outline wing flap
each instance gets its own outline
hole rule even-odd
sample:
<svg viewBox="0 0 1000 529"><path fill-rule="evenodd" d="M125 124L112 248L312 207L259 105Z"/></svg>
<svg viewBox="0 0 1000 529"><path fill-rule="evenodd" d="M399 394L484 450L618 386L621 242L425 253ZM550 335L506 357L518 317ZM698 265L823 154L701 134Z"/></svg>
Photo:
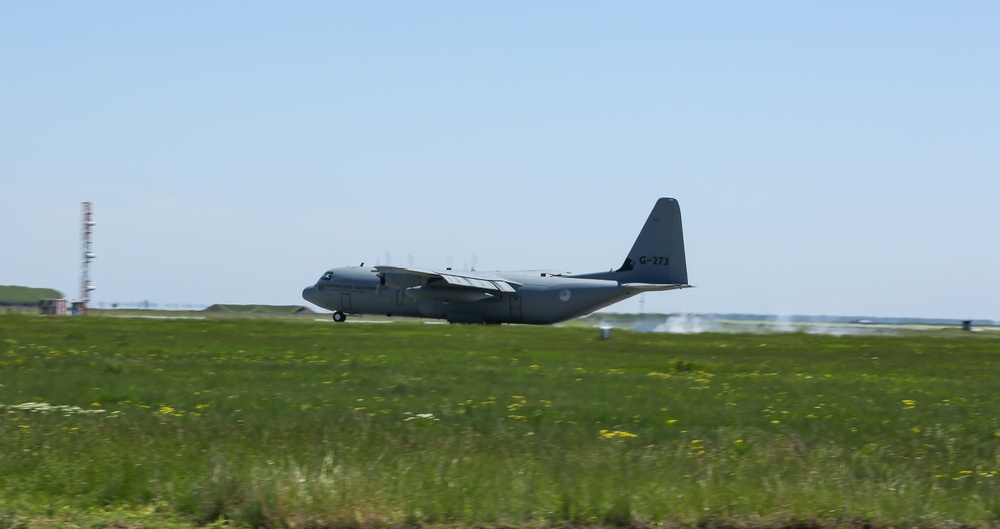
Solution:
<svg viewBox="0 0 1000 529"><path fill-rule="evenodd" d="M450 285L472 288L477 290L507 292L514 292L515 290L509 283L504 280L492 280L448 274L440 274L440 277Z"/></svg>
<svg viewBox="0 0 1000 529"><path fill-rule="evenodd" d="M428 284L432 282L442 281L447 284L441 288L457 288L470 289L483 292L500 292L511 293L516 291L514 287L518 283L485 273L456 273L450 270L445 272L427 269L418 269L388 266L375 266L377 270L385 280L385 284L399 288L409 288Z"/></svg>

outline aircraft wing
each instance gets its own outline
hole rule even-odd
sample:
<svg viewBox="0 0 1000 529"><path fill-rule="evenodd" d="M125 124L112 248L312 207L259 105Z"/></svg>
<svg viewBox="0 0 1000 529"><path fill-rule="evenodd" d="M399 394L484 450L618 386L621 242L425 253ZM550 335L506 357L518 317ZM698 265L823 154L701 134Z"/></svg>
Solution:
<svg viewBox="0 0 1000 529"><path fill-rule="evenodd" d="M387 285L402 288L409 288L434 283L434 286L472 289L483 292L515 292L514 285L518 285L518 283L487 274L468 272L440 271L428 269L421 269L387 266L376 266L375 268L384 279Z"/></svg>

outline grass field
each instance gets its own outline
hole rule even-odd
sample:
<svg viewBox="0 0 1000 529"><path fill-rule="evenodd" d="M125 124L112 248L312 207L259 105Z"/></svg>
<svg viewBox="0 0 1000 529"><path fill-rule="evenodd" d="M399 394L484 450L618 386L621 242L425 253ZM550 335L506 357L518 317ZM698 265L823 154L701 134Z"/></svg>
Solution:
<svg viewBox="0 0 1000 529"><path fill-rule="evenodd" d="M1000 334L914 331L900 336L826 336L803 334L644 334L616 331L611 340L600 340L596 329L506 326L333 324L291 319L154 320L105 317L70 318L0 315L0 527L399 527L416 525L534 527L567 525L691 527L998 526L1000 513Z"/></svg>

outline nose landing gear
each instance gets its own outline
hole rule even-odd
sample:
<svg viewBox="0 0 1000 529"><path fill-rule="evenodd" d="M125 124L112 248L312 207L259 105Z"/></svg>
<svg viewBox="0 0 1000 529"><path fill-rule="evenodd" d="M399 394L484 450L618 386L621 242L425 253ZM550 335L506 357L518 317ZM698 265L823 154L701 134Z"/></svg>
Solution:
<svg viewBox="0 0 1000 529"><path fill-rule="evenodd" d="M345 321L346 320L346 316L343 312L337 311L333 313L332 317L334 322L336 322L340 323Z"/></svg>

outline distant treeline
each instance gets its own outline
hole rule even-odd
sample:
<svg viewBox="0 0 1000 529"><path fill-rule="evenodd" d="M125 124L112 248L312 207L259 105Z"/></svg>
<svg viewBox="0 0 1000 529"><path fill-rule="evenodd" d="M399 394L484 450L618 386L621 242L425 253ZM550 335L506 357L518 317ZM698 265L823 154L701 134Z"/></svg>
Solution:
<svg viewBox="0 0 1000 529"><path fill-rule="evenodd" d="M4 286L0 285L0 306L12 306L37 305L41 299L60 299L64 297L62 293L54 289L42 288L35 288L19 286Z"/></svg>
<svg viewBox="0 0 1000 529"><path fill-rule="evenodd" d="M216 304L204 309L207 312L217 312L237 314L288 314L311 313L314 312L305 307L296 305L247 305L225 304Z"/></svg>

